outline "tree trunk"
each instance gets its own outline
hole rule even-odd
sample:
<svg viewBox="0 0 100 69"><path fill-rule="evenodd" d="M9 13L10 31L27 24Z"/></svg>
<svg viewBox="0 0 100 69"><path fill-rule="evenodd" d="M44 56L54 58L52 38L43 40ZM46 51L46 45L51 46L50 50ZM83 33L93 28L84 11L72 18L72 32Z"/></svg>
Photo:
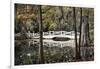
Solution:
<svg viewBox="0 0 100 69"><path fill-rule="evenodd" d="M80 53L81 41L81 34L82 30L81 32L82 28L82 8L80 8L80 30L79 41L79 59L80 57Z"/></svg>
<svg viewBox="0 0 100 69"><path fill-rule="evenodd" d="M81 40L81 46L86 47L89 45L88 30L88 16L84 15L83 17L82 15L82 27ZM86 50L85 49L81 52L83 52L82 55L82 60L85 60L87 55L86 54Z"/></svg>
<svg viewBox="0 0 100 69"><path fill-rule="evenodd" d="M40 37L40 41L39 54L39 63L43 64L44 63L44 59L43 46L43 30L42 26L43 28L42 23L42 12L41 5L39 5L39 22L40 20L39 25L39 29Z"/></svg>
<svg viewBox="0 0 100 69"><path fill-rule="evenodd" d="M64 22L64 15L63 8L64 7L60 6L59 7L61 14L60 19L59 17L59 22L60 24L59 23L60 29L58 30L62 30Z"/></svg>
<svg viewBox="0 0 100 69"><path fill-rule="evenodd" d="M15 15L16 17L17 15L17 6L19 5L15 4L15 13L14 11Z"/></svg>
<svg viewBox="0 0 100 69"><path fill-rule="evenodd" d="M88 21L89 17L88 15L87 17L87 23L86 30L87 28L86 35L87 38L86 39L86 46L89 46L89 19Z"/></svg>
<svg viewBox="0 0 100 69"><path fill-rule="evenodd" d="M82 42L82 46L88 46L89 42L88 33L88 16L83 16L82 19L82 40L81 38Z"/></svg>
<svg viewBox="0 0 100 69"><path fill-rule="evenodd" d="M76 61L78 58L78 51L77 38L77 31L76 22L76 18L75 7L73 7L73 19L74 25L75 37L75 44L76 50L75 48L76 54Z"/></svg>
<svg viewBox="0 0 100 69"><path fill-rule="evenodd" d="M88 46L90 46L90 38L89 27L89 9L88 11Z"/></svg>

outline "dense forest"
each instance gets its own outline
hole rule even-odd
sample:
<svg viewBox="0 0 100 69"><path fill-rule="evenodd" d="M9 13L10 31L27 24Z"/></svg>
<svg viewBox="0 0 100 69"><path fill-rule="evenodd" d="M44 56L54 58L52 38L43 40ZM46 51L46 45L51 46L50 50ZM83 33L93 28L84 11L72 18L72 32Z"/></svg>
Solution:
<svg viewBox="0 0 100 69"><path fill-rule="evenodd" d="M19 39L23 40L28 39L27 35L25 34L29 32L32 33L39 33L40 35L40 49L39 47L40 53L40 63L46 63L44 62L43 43L43 32L54 31L69 31L67 32L74 31L75 33L75 42L76 58L74 59L78 60L76 59L80 60L80 47L82 46L86 46L86 47L90 46L94 46L94 17L94 10L93 8L79 7L60 6L56 6L42 5L44 6L40 5L24 4L15 4L15 39L17 40L21 40ZM77 32L79 32L79 39L77 39ZM20 34L20 36L17 36L17 34Z"/></svg>
<svg viewBox="0 0 100 69"><path fill-rule="evenodd" d="M56 6L41 6L42 12L41 11L42 17L43 29L44 33L46 31L58 31L62 30L69 31L74 30L74 26L73 13L73 7L69 7L63 6L64 7L58 6L60 7ZM18 33L23 31L26 32L30 31L33 32L39 32L39 6L37 5L32 5L20 4L16 4L15 7L16 7L15 10L16 11L15 14L16 18L15 16L15 33ZM92 8L83 8L75 7L76 22L77 26L77 30L79 33L80 29L80 23L81 17L79 16L86 16L88 17L89 31L91 40L93 40L94 23L94 9ZM82 9L82 15L80 12Z"/></svg>

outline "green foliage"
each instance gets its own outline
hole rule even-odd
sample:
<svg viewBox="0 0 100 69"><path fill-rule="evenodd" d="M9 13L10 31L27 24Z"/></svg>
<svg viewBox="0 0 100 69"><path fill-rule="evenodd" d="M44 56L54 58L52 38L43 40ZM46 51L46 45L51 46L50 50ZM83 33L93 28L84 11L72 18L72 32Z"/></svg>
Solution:
<svg viewBox="0 0 100 69"><path fill-rule="evenodd" d="M74 30L74 26L73 22L74 24L73 17L73 11L72 7L68 7L64 6L63 7L59 6L61 7L57 6L42 6L42 13L41 12L40 14L42 14L42 16L43 30L44 32L47 31L57 30L60 31L58 30L62 31L60 30L69 31ZM20 4L16 4L15 9L16 9L15 14L15 33L24 32L22 31L26 32L30 31L31 32L39 32L39 15L39 9L38 5L32 5ZM94 29L94 9L92 8L82 8L82 16L88 16L89 27L89 31L90 31ZM78 7L74 8L77 10L75 12L76 16L77 30L79 33L80 19L80 8ZM93 34L90 34L91 39L93 39ZM24 30L22 30L22 27L24 27Z"/></svg>

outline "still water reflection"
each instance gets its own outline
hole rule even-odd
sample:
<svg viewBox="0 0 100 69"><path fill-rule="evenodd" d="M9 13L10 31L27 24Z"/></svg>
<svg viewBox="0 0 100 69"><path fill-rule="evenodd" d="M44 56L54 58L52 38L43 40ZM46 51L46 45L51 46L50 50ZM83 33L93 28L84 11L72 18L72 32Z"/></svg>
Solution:
<svg viewBox="0 0 100 69"><path fill-rule="evenodd" d="M45 63L51 63L66 62L74 62L75 60L75 47L74 40L64 41L63 42L59 41L47 40L43 40L44 51L44 55ZM15 43L15 65L22 65L35 64L39 64L39 40L16 40ZM93 60L93 50L91 47L90 49L86 48L82 47L84 48L81 48L81 52L82 60L84 61L89 60ZM90 59L85 59L88 58Z"/></svg>

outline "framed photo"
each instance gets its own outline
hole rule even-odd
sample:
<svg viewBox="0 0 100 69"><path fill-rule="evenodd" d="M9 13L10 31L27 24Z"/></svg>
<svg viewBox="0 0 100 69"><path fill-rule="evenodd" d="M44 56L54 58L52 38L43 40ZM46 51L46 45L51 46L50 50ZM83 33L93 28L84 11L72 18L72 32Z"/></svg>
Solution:
<svg viewBox="0 0 100 69"><path fill-rule="evenodd" d="M67 65L70 61L70 63L73 62L77 63L80 62L94 61L94 9L95 9L93 5L82 5L74 3L73 2L71 6L71 2L67 3L61 2L62 3L57 2L59 3L48 2L44 3L41 1L25 1L15 0L11 2L11 68L20 68L21 66L21 69L27 67L32 67L30 68L37 66L43 66L52 64L56 65L57 64L63 64L63 63Z"/></svg>

